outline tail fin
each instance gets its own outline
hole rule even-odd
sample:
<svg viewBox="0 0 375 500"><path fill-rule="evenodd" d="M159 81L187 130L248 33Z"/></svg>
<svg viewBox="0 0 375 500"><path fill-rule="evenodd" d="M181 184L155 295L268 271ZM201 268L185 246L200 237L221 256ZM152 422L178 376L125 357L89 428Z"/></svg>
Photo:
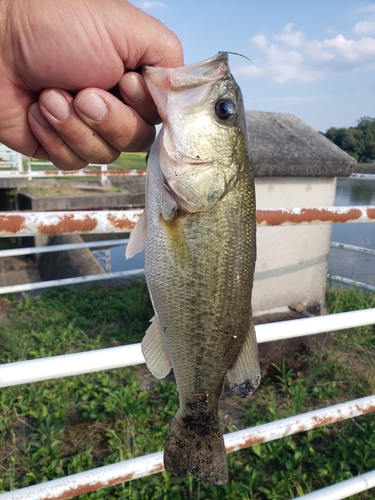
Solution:
<svg viewBox="0 0 375 500"><path fill-rule="evenodd" d="M196 416L190 415L183 411L179 410L171 422L168 434L165 441L164 460L165 469L179 477L185 477L189 472L195 476L199 481L209 484L225 484L228 479L227 465L225 448L222 433L221 434L217 413L203 413Z"/></svg>

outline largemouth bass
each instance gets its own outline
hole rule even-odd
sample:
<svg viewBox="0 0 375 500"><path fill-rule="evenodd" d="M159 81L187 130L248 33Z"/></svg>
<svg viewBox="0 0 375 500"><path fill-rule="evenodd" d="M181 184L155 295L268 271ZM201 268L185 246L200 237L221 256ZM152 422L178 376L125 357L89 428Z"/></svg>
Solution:
<svg viewBox="0 0 375 500"><path fill-rule="evenodd" d="M147 67L143 69L145 80L164 123L150 153L147 170L145 211L132 233L127 250L127 258L145 248L145 274L155 314L142 342L142 350L149 369L156 377L163 378L173 368L179 391L180 407L171 423L165 442L164 461L166 470L184 478L190 471L201 482L224 485L228 477L225 449L218 416L219 403L226 374L232 389L242 398L253 393L260 381L257 345L251 312L251 298L256 252L255 192L242 94L230 72L227 53L220 53L206 61L174 69Z"/></svg>

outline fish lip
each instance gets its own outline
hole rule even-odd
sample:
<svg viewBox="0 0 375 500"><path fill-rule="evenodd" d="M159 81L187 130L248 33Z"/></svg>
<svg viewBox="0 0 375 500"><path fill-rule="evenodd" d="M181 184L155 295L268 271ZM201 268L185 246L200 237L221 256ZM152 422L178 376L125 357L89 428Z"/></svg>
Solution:
<svg viewBox="0 0 375 500"><path fill-rule="evenodd" d="M175 68L166 68L146 65L142 67L142 73L145 78L173 90L183 90L199 86L205 83L216 81L229 73L228 52L219 52L216 55L200 62Z"/></svg>
<svg viewBox="0 0 375 500"><path fill-rule="evenodd" d="M155 66L144 65L141 69L148 73L152 73L161 70L172 69L176 71L190 72L191 70L198 69L214 64L218 61L223 60L227 62L228 60L228 52L221 51L209 58L199 62L174 68L166 68Z"/></svg>

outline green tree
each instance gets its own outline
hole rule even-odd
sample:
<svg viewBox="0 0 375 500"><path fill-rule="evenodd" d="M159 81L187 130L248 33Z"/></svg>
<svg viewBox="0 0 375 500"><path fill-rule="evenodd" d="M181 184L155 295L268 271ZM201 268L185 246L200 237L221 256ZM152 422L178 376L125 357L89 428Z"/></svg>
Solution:
<svg viewBox="0 0 375 500"><path fill-rule="evenodd" d="M359 161L364 162L371 162L375 157L375 118L365 117L358 120L358 124L357 128L360 133L361 139L361 152Z"/></svg>
<svg viewBox="0 0 375 500"><path fill-rule="evenodd" d="M331 127L324 135L339 147L355 158L360 163L364 163L371 162L375 157L375 118L367 117L363 117L358 120L356 127L340 128Z"/></svg>

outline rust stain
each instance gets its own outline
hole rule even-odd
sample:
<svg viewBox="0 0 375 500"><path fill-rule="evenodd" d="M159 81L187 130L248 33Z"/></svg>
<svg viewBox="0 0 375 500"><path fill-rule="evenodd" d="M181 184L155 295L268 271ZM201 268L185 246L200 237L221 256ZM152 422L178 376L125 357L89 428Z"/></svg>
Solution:
<svg viewBox="0 0 375 500"><path fill-rule="evenodd" d="M100 482L92 483L72 488L57 496L45 497L45 500L68 500L75 497L112 486L114 485L132 480L134 476L134 473L119 477L112 480L104 482Z"/></svg>
<svg viewBox="0 0 375 500"><path fill-rule="evenodd" d="M373 208L371 208L371 207L367 209L367 215L369 219L371 219L375 220L375 207Z"/></svg>
<svg viewBox="0 0 375 500"><path fill-rule="evenodd" d="M43 172L45 174L43 175L49 176L53 176L60 175L58 171L52 171L54 170L50 171L47 170ZM64 171L62 171L63 176L64 175Z"/></svg>
<svg viewBox="0 0 375 500"><path fill-rule="evenodd" d="M154 474L159 473L165 470L164 467L163 463L161 463L150 469L149 474L149 475L153 475Z"/></svg>
<svg viewBox="0 0 375 500"><path fill-rule="evenodd" d="M136 471L132 472L123 476L118 476L114 479L102 482L99 481L94 483L86 484L80 486L74 487L63 493L58 496L46 497L46 500L68 500L75 497L112 486L133 480L135 475ZM150 475L162 472L164 469L163 463L159 463L151 469L149 470L147 475Z"/></svg>
<svg viewBox="0 0 375 500"><path fill-rule="evenodd" d="M123 217L119 218L111 214L107 214L107 219L111 224L112 225L118 229L125 230L131 230L135 227L136 221L133 221L126 217Z"/></svg>
<svg viewBox="0 0 375 500"><path fill-rule="evenodd" d="M38 232L42 234L52 234L75 233L84 233L89 232L94 230L98 224L96 219L87 215L80 219L75 218L74 214L70 215L66 215L60 218L60 221L56 224L49 224L45 223L38 225Z"/></svg>
<svg viewBox="0 0 375 500"><path fill-rule="evenodd" d="M260 436L250 436L245 439L243 443L236 445L231 445L233 446L227 445L226 448L226 452L228 453L241 449L247 448L257 444L260 444L265 442L265 438Z"/></svg>
<svg viewBox="0 0 375 500"><path fill-rule="evenodd" d="M375 405L370 405L366 408L365 409L360 407L360 405L356 405L357 410L363 414L365 414L375 412Z"/></svg>
<svg viewBox="0 0 375 500"><path fill-rule="evenodd" d="M353 208L342 213L334 213L326 209L306 208L308 209L302 209L300 213L291 213L287 210L277 210L273 211L257 209L257 223L260 224L264 223L270 226L277 226L286 223L294 223L296 224L304 222L310 223L317 221L343 223L359 219L362 214L361 210Z"/></svg>
<svg viewBox="0 0 375 500"><path fill-rule="evenodd" d="M108 169L105 173L109 175L129 175L142 176L146 175L146 170L140 169L139 170L135 169Z"/></svg>
<svg viewBox="0 0 375 500"><path fill-rule="evenodd" d="M110 175L123 176L142 176L146 175L146 170L142 169L110 169L103 171L96 169L91 170L84 170L80 171L76 170L50 170L43 171L44 176L56 176L98 176L105 175L112 176ZM29 175L29 172L20 172L25 176Z"/></svg>
<svg viewBox="0 0 375 500"><path fill-rule="evenodd" d="M323 417L325 416L319 417L313 417L313 420L314 424L311 428L317 428L317 427L329 425L336 422L339 422L346 419L351 417L344 416L340 414L340 415L329 417Z"/></svg>
<svg viewBox="0 0 375 500"><path fill-rule="evenodd" d="M9 233L15 234L18 233L26 228L25 222L25 218L20 215L9 215L4 216L0 216L0 232Z"/></svg>

